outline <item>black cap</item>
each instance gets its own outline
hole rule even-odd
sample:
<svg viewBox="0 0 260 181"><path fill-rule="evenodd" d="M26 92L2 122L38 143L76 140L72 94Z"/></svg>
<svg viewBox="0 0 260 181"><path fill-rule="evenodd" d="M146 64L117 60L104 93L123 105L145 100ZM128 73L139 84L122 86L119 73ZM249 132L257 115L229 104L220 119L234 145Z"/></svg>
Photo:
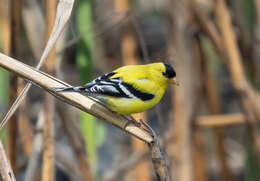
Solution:
<svg viewBox="0 0 260 181"><path fill-rule="evenodd" d="M164 64L166 68L166 72L162 72L164 73L162 74L168 78L172 78L176 77L176 73L173 68L173 67L168 64Z"/></svg>

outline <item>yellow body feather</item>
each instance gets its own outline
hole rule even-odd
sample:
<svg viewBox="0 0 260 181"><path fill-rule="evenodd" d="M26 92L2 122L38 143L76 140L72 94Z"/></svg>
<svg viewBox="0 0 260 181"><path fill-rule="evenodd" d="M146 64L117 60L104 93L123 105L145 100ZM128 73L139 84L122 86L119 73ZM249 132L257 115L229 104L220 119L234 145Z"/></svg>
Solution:
<svg viewBox="0 0 260 181"><path fill-rule="evenodd" d="M132 85L135 88L143 92L150 93L155 95L153 99L147 101L143 101L139 99L120 98L109 96L104 96L107 106L114 111L118 113L123 115L136 113L145 111L145 110L149 109L158 103L161 99L168 85L168 82L166 77L161 74L165 71L165 67L163 63L152 63L154 64L140 65L134 65L126 66L119 68L115 70L116 74L110 78L115 78L120 77L125 82Z"/></svg>
<svg viewBox="0 0 260 181"><path fill-rule="evenodd" d="M70 91L79 92L93 97L97 99L103 103L109 108L119 114L125 115L135 113L142 112L152 107L158 103L161 99L169 83L170 84L176 84L176 74L174 70L170 65L162 63L151 63L153 64L141 65L135 65L125 66L117 69L112 72L103 75L97 78L83 86L59 88L54 89L58 92L66 91Z"/></svg>

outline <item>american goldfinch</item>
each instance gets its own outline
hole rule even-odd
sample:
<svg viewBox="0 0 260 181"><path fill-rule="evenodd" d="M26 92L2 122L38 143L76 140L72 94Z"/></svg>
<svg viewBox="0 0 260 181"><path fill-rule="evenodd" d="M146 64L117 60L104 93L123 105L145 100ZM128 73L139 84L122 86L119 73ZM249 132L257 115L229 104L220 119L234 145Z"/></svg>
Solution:
<svg viewBox="0 0 260 181"><path fill-rule="evenodd" d="M58 88L53 88L57 92L78 92L97 99L106 106L113 111L121 115L127 115L144 111L151 108L159 102L164 94L168 84L178 84L176 80L176 74L174 70L170 65L163 63L151 63L153 64L139 65L134 65L124 66L117 69L109 73L103 75L97 78L83 86L70 87Z"/></svg>

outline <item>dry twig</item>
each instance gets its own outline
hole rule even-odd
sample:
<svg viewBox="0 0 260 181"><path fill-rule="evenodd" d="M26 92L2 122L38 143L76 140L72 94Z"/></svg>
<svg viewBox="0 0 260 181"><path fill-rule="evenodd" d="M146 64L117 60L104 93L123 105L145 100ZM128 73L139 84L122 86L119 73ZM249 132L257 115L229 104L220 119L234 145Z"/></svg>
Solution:
<svg viewBox="0 0 260 181"><path fill-rule="evenodd" d="M7 11L5 15L3 16L8 20L6 21L10 21L9 34L11 36L4 37L4 40L10 41L10 49L3 53L8 53L8 55L18 58L19 54L20 32L20 16L21 2L20 0L16 1L15 0L11 0L4 3L8 6L7 7L5 11ZM17 124L18 116L18 112L11 117L10 117L13 121L8 124L7 131L7 139L8 137L7 146L7 154L14 172L16 172L16 161L17 139L17 132L18 128ZM10 75L9 78L9 92L8 90L9 96L9 106L11 106L13 101L14 101L18 93L18 79L16 76Z"/></svg>
<svg viewBox="0 0 260 181"><path fill-rule="evenodd" d="M54 120L53 121L54 115L54 99L51 95L46 92L45 92L43 104L44 106L44 115L43 138L43 154L42 177L42 181L54 181L55 179L55 175L54 154L54 146L55 138L54 140L55 135ZM56 5L56 1L50 0L46 0L45 14L46 16L45 20L46 22L46 39L49 39L48 38L52 32L52 27L55 22ZM49 52L48 58L46 60L45 68L47 73L51 75L54 75L55 69L55 48L51 48L53 49Z"/></svg>
<svg viewBox="0 0 260 181"><path fill-rule="evenodd" d="M163 180L168 180L169 175L165 166L166 164L165 158L160 149L158 139L154 143L155 132L152 136L146 131L141 128L137 127L133 123L129 123L129 120L117 114L112 112L100 104L78 93L58 93L52 90L53 87L58 87L69 86L69 85L51 76L33 68L0 53L0 66L10 71L14 72L20 76L34 82L34 83L62 100L76 107L116 126L124 130L142 140L146 142L150 145L150 150L152 154L152 159L158 176Z"/></svg>
<svg viewBox="0 0 260 181"><path fill-rule="evenodd" d="M205 163L206 165L206 159L204 155L205 150L204 147L204 143L203 134L200 130L198 126L194 126L192 130L192 142L191 140L192 148L192 157L194 172L193 170L194 176L194 180L205 181L206 181L207 173ZM202 97L203 86L202 82L203 78L202 71L203 58L199 40L197 38L194 43L195 55L194 59L195 59L198 75L199 82L201 82L198 87L199 97ZM197 103L200 105L201 103L202 102ZM201 165L198 168L197 165Z"/></svg>
<svg viewBox="0 0 260 181"><path fill-rule="evenodd" d="M44 63L48 55L55 43L58 38L63 30L70 16L74 2L74 0L60 0L57 9L57 13L55 23L49 40L42 55L39 63L36 68L36 69L40 69L40 68ZM2 128L14 113L21 103L23 99L26 95L31 86L31 84L27 84L23 90L15 101L12 106L9 110L0 124L0 129Z"/></svg>
<svg viewBox="0 0 260 181"><path fill-rule="evenodd" d="M155 170L156 176L158 181L171 181L171 176L169 170L168 169L168 164L166 158L162 149L160 145L159 138L155 132L153 130L146 122L142 121L142 122L150 132L153 135L154 141L150 143L148 143L152 161ZM174 174L175 173L171 173L173 176Z"/></svg>
<svg viewBox="0 0 260 181"><path fill-rule="evenodd" d="M4 181L14 181L16 180L14 176L14 174L7 159L3 146L1 140L0 141L0 172L2 177Z"/></svg>
<svg viewBox="0 0 260 181"><path fill-rule="evenodd" d="M224 127L234 125L242 124L246 123L246 118L243 114L239 113L235 114L231 114L215 115L203 116L199 116L196 121L196 125L197 125L203 128L204 127Z"/></svg>
<svg viewBox="0 0 260 181"><path fill-rule="evenodd" d="M152 143L153 139L150 134L143 130L144 129L139 128L132 124L129 124L129 120L126 119L119 115L112 112L100 104L78 93L66 92L60 93L50 90L55 87L71 86L57 79L34 68L24 64L12 58L0 53L0 66L12 72L13 72L26 79L33 82L47 91L51 93L59 98L64 101L78 108L99 118L124 130L142 140L148 143Z"/></svg>
<svg viewBox="0 0 260 181"><path fill-rule="evenodd" d="M68 92L58 93L52 90L53 87L58 87L71 86L51 76L22 63L5 55L0 53L0 66L8 70L13 72L26 79L33 82L35 85L39 86L52 94L62 100L82 110L108 122L131 134L144 141L150 145L150 150L152 154L152 158L154 166L158 176L163 180L169 180L169 174L166 168L166 161L161 151L158 140L154 141L156 137L155 133L152 132L149 126L150 134L142 128L136 127L136 125L132 123L129 123L129 120L117 114L112 112L99 103L96 102L78 93L72 92ZM153 136L150 135L153 133Z"/></svg>

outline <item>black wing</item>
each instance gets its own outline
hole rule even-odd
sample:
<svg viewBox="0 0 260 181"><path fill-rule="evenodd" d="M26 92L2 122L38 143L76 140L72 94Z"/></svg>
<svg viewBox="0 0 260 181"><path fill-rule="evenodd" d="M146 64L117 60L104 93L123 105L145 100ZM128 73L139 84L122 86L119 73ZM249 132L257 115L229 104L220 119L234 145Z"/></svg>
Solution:
<svg viewBox="0 0 260 181"><path fill-rule="evenodd" d="M93 80L92 82L88 83L84 86L83 86L86 92L96 94L100 94L110 96L125 98L133 98L140 99L144 101L147 101L153 99L155 95L149 93L143 92L137 89L132 85L125 82L119 77L115 78L109 78L116 74L115 72L111 72L103 75Z"/></svg>
<svg viewBox="0 0 260 181"><path fill-rule="evenodd" d="M69 92L71 91L78 92L89 95L104 95L117 97L124 98L132 98L139 99L143 101L147 101L153 99L155 95L149 93L143 92L139 90L132 85L125 82L119 77L115 78L110 78L117 73L113 72L112 72L103 75L97 78L83 86L72 87L58 88L54 88L55 91L60 92Z"/></svg>
<svg viewBox="0 0 260 181"><path fill-rule="evenodd" d="M86 91L87 93L100 94L109 96L120 97L131 98L122 90L121 86L123 82L121 78L120 77L116 78L109 78L117 73L113 72L112 72L103 75L97 78L83 86L82 85L81 92L82 91ZM83 89L84 87L84 90L82 90Z"/></svg>

